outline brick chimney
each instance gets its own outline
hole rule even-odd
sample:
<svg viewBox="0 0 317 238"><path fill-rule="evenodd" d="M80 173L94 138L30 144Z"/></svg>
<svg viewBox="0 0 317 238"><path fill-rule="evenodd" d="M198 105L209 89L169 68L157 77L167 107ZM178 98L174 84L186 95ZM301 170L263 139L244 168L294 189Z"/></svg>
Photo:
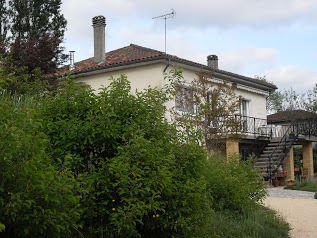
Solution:
<svg viewBox="0 0 317 238"><path fill-rule="evenodd" d="M208 67L215 68L213 69L218 69L218 56L216 55L209 55L207 58L207 63Z"/></svg>
<svg viewBox="0 0 317 238"><path fill-rule="evenodd" d="M96 16L92 18L92 20L94 31L94 63L98 64L99 63L105 63L106 60L105 55L105 34L106 18L103 16Z"/></svg>

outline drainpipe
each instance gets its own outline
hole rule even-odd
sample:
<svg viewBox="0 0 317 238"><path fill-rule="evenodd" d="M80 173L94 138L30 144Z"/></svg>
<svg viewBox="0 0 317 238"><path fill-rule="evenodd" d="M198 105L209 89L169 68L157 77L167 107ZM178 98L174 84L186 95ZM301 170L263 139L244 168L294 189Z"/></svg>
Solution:
<svg viewBox="0 0 317 238"><path fill-rule="evenodd" d="M170 65L170 59L169 57L168 62L166 66L163 71L165 73L167 69Z"/></svg>

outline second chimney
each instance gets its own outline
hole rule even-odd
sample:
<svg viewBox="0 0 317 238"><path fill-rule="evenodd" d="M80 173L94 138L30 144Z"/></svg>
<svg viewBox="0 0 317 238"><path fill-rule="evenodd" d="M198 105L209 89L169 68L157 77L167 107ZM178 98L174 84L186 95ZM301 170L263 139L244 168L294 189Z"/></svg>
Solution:
<svg viewBox="0 0 317 238"><path fill-rule="evenodd" d="M214 69L218 69L218 56L216 55L209 55L207 58L207 63L208 67L210 67Z"/></svg>
<svg viewBox="0 0 317 238"><path fill-rule="evenodd" d="M94 31L94 63L98 64L99 63L105 63L106 60L105 55L105 32L106 20L104 16L95 16L97 17L93 17L92 20Z"/></svg>

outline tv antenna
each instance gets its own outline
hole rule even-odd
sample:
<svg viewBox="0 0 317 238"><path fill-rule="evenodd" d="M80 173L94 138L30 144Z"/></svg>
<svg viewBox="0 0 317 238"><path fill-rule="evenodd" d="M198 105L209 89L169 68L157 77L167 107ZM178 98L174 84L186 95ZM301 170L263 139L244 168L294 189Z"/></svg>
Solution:
<svg viewBox="0 0 317 238"><path fill-rule="evenodd" d="M172 9L172 12L167 14L154 17L151 19L163 18L165 22L165 54L166 52L166 20L169 18L173 18L176 13L174 9Z"/></svg>

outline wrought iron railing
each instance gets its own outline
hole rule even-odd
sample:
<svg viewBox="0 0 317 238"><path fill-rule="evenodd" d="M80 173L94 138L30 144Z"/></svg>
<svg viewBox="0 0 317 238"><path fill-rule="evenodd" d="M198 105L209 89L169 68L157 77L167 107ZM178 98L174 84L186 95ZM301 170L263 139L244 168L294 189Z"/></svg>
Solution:
<svg viewBox="0 0 317 238"><path fill-rule="evenodd" d="M294 136L294 138L290 138L289 136L291 132L294 127L292 127L296 124L296 120L293 120L291 124L286 127L288 128L284 131L284 135L281 138L279 142L269 156L267 169L268 171L270 181L274 175L277 171L279 166L282 165L283 161L285 157L289 152L290 149L294 143L295 139L298 136ZM273 157L277 155L278 154L279 155L277 159L278 163L276 163L273 169ZM282 150L282 153L277 153L278 150ZM286 126L282 127L285 128Z"/></svg>
<svg viewBox="0 0 317 238"><path fill-rule="evenodd" d="M309 137L313 137L311 136L317 137L317 118L312 119L298 120L297 120L295 124L292 129L293 129L294 134L307 136Z"/></svg>
<svg viewBox="0 0 317 238"><path fill-rule="evenodd" d="M259 136L265 136L270 138L277 137L282 137L286 134L304 135L309 137L313 136L317 137L317 119L295 120L291 123L279 125L268 124L266 119L236 115L231 116L226 116L218 117L214 118L210 124L218 133L226 133L224 134L232 133L248 135L253 135L255 138Z"/></svg>
<svg viewBox="0 0 317 238"><path fill-rule="evenodd" d="M239 115L235 115L231 116L227 116L217 117L212 120L211 126L216 129L218 133L227 133L245 135L253 135L255 138L260 135L265 136L271 137L273 132L274 126L267 125L267 121L268 120L259 118L243 116Z"/></svg>
<svg viewBox="0 0 317 238"><path fill-rule="evenodd" d="M270 179L271 179L277 171L279 166L282 165L283 161L293 145L297 139L299 139L301 135L305 137L317 137L317 117L316 119L294 120L288 125L280 125L275 127L279 129L278 130L277 137L281 138L279 142L271 153L269 157L268 164L267 168ZM273 166L273 157L276 156L278 150L282 150L282 153L280 153L277 159L277 163L274 163L274 169ZM283 136L279 135L283 134Z"/></svg>

